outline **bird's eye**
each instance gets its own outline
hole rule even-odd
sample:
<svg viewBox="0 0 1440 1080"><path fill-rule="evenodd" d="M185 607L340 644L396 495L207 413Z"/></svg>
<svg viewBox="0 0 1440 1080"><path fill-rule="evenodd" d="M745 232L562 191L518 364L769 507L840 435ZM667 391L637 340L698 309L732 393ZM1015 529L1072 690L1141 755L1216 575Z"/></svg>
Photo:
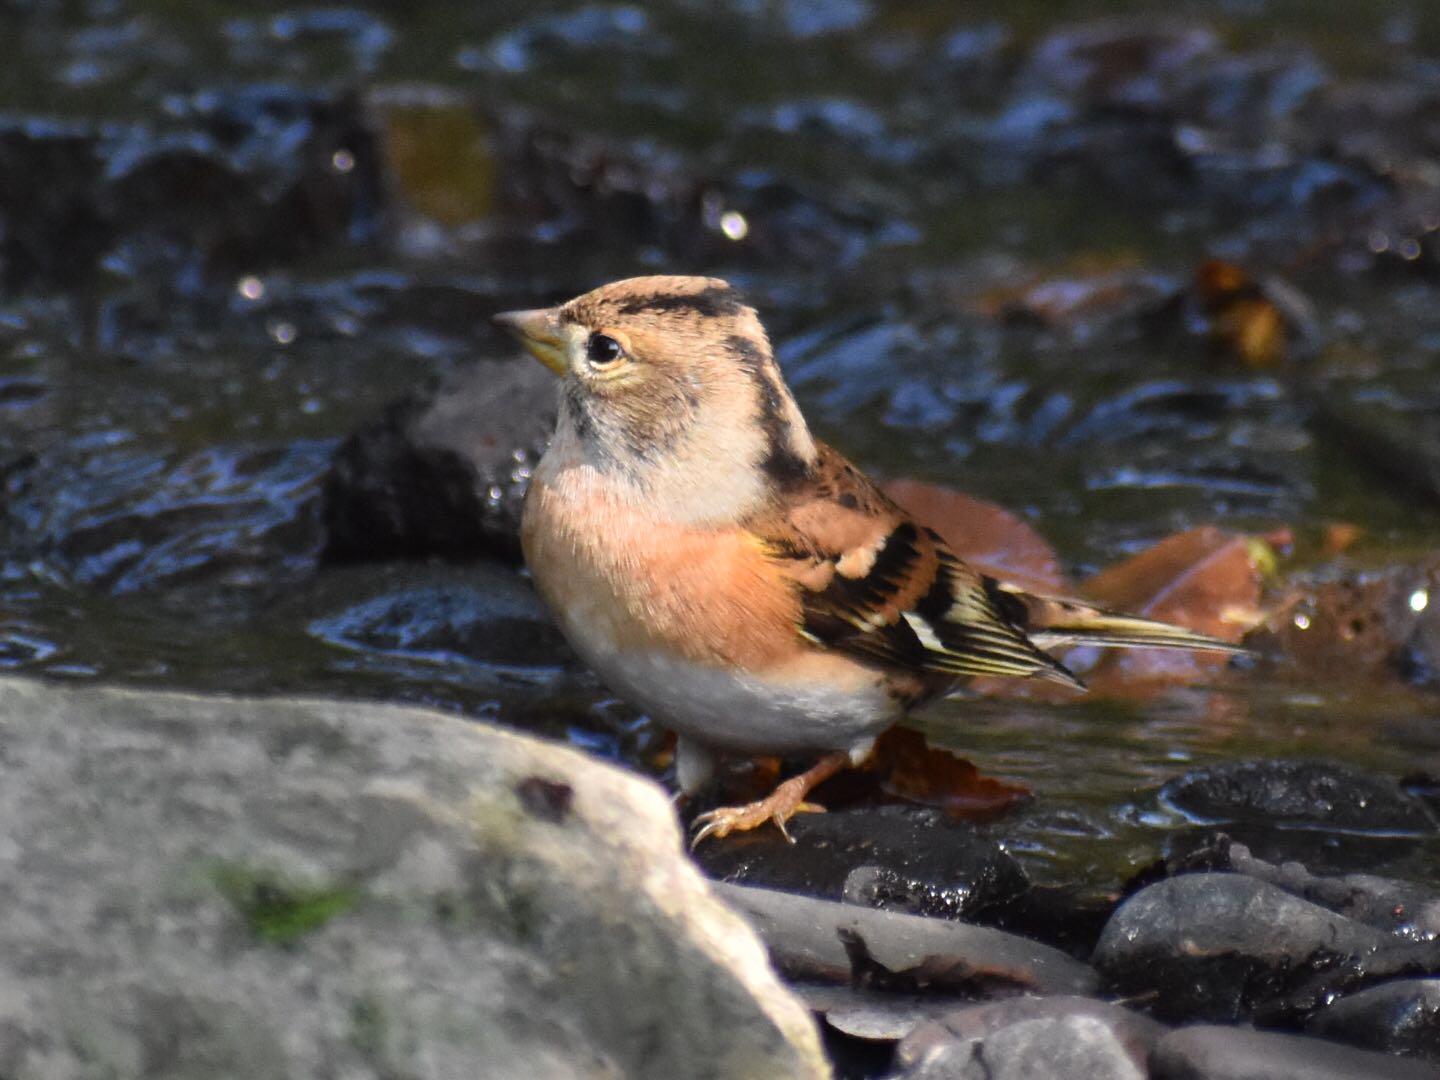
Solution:
<svg viewBox="0 0 1440 1080"><path fill-rule="evenodd" d="M612 364L621 359L624 354L624 349L614 338L602 333L593 333L587 342L586 351L587 359L593 365L600 366Z"/></svg>

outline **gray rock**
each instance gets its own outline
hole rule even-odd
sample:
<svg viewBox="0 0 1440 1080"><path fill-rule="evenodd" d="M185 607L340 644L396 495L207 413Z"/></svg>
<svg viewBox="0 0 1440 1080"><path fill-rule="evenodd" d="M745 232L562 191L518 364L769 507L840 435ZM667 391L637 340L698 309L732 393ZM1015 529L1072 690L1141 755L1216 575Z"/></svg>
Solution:
<svg viewBox="0 0 1440 1080"><path fill-rule="evenodd" d="M750 919L767 945L777 966L793 978L837 981L858 980L881 988L912 992L918 990L974 992L1032 990L1042 993L1086 993L1096 988L1095 971L1054 948L995 929L832 902L770 890L716 882L715 891Z"/></svg>
<svg viewBox="0 0 1440 1080"><path fill-rule="evenodd" d="M1343 1046L1316 1038L1221 1026L1200 1025L1170 1032L1157 1042L1150 1064L1152 1080L1440 1080L1440 1071L1428 1064Z"/></svg>
<svg viewBox="0 0 1440 1080"><path fill-rule="evenodd" d="M851 1037L872 1042L897 1042L919 1026L944 1019L959 1007L969 1004L969 999L956 995L929 993L910 994L871 990L850 985L803 983L791 986L809 1008L823 1018L828 1026Z"/></svg>
<svg viewBox="0 0 1440 1080"><path fill-rule="evenodd" d="M1069 995L1045 997L1022 996L958 1008L933 1021L916 1025L896 1048L896 1063L914 1071L930 1068L938 1061L963 1062L979 1057L993 1068L1017 1068L1022 1060L1038 1071L1033 1075L1084 1076L1144 1076L1149 1052L1165 1028L1154 1020L1115 1004L1092 998ZM1001 1060L994 1040L1004 1031L1017 1026L1051 1048L1048 1058L1035 1058L1015 1053ZM1075 1044L1087 1046L1097 1059L1089 1068L1073 1061L1074 1072L1064 1072L1066 1032L1075 1035ZM1014 1036L1006 1036L997 1046L1013 1046ZM1109 1033L1108 1039L1100 1035L1093 1025L1102 1025Z"/></svg>
<svg viewBox="0 0 1440 1080"><path fill-rule="evenodd" d="M671 809L658 787L563 747L417 709L315 700L241 700L0 680L0 1075L17 1080L68 1078L311 1077L822 1076L828 1073L811 1016L776 980L761 946L743 920L717 901L686 857Z"/></svg>
<svg viewBox="0 0 1440 1080"><path fill-rule="evenodd" d="M1042 1016L1012 1022L987 1035L970 1039L959 1038L931 1046L897 1076L896 1080L1127 1080L1146 1080L1146 1069L1136 1061L1113 1027L1102 1018L1080 1012L1064 1015Z"/></svg>
<svg viewBox="0 0 1440 1080"><path fill-rule="evenodd" d="M1341 998L1319 1011L1307 1025L1307 1030L1322 1037L1377 1050L1414 1056L1440 1063L1440 978L1411 978L1383 983Z"/></svg>
<svg viewBox="0 0 1440 1080"><path fill-rule="evenodd" d="M1366 926L1298 898L1269 883L1236 874L1191 874L1163 881L1142 890L1120 906L1104 929L1092 960L1117 992L1148 1003L1147 1009L1163 1019L1235 1019L1259 1015L1266 1009L1272 1018L1302 1014L1320 1005L1327 994L1360 979L1397 971L1412 962L1428 970L1440 956L1433 943L1412 943Z"/></svg>
<svg viewBox="0 0 1440 1080"><path fill-rule="evenodd" d="M1312 874L1304 865L1294 862L1272 864L1254 857L1245 844L1231 843L1228 848L1229 866L1235 872L1270 882L1287 891L1372 927L1400 934L1413 940L1429 940L1440 934L1440 895L1405 882L1359 873L1331 877Z"/></svg>

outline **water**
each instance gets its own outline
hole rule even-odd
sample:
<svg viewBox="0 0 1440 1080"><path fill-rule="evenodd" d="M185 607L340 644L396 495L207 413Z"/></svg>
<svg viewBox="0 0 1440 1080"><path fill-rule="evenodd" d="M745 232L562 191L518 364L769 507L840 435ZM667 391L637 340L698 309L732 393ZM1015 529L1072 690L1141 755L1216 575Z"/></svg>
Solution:
<svg viewBox="0 0 1440 1080"><path fill-rule="evenodd" d="M1025 513L1079 576L1197 522L1313 535L1333 520L1364 526L1350 557L1370 568L1415 563L1436 551L1440 509L1362 464L1356 448L1313 422L1315 400L1382 401L1401 422L1423 417L1440 385L1440 307L1424 165L1438 151L1426 118L1440 60L1440 9L1407 3L1211 2L1127 39L1051 38L1066 23L1169 10L1134 2L1010 5L840 2L321 7L34 2L0 11L0 39L13 44L0 84L0 658L4 670L224 691L329 693L425 703L560 736L644 768L657 738L571 662L510 566L322 565L321 487L330 453L394 399L505 346L484 319L634 272L683 270L731 275L758 300L815 429L876 473L947 482ZM1037 793L1004 833L1040 877L1117 884L1181 824L1151 794L1163 780L1200 763L1308 755L1355 762L1389 775L1440 769L1433 692L1336 677L1292 686L1281 675L1137 704L944 703L923 721L932 737ZM1214 255L1281 278L1308 298L1307 339L1281 367L1255 369L1207 346L1190 290L1196 264ZM1426 851L1396 857L1390 870L1434 877Z"/></svg>

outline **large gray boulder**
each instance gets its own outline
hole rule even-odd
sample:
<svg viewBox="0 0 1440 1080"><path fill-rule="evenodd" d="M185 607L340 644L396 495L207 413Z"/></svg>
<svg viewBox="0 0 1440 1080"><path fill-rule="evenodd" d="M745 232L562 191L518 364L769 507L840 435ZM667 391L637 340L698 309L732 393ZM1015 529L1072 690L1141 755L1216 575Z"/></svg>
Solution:
<svg viewBox="0 0 1440 1080"><path fill-rule="evenodd" d="M431 711L321 700L247 700L0 680L0 1074L10 1080L70 1078L283 1078L816 1077L828 1072L811 1016L778 982L754 933L716 898L683 853L672 811L659 787L570 750Z"/></svg>

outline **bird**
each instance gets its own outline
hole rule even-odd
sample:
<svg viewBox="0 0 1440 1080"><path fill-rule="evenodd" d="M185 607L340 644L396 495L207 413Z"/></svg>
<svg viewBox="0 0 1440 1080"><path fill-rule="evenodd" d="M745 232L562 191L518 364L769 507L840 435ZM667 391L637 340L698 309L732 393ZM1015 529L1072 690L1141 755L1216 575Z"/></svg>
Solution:
<svg viewBox="0 0 1440 1080"><path fill-rule="evenodd" d="M521 543L531 579L575 652L615 692L676 733L675 774L682 796L702 794L722 757L808 754L816 763L752 803L709 810L695 818L693 844L774 823L789 841L788 821L795 813L822 809L806 799L813 787L848 767L863 763L879 735L916 707L981 676L1041 679L1083 690L1083 683L1048 650L1071 643L1239 652L1239 647L1190 630L1066 598L1040 595L979 571L958 557L937 532L913 519L838 451L815 437L787 385L758 313L730 283L715 277L660 275L615 280L555 307L500 313L492 320L560 377L556 430L532 473L522 512Z"/></svg>

